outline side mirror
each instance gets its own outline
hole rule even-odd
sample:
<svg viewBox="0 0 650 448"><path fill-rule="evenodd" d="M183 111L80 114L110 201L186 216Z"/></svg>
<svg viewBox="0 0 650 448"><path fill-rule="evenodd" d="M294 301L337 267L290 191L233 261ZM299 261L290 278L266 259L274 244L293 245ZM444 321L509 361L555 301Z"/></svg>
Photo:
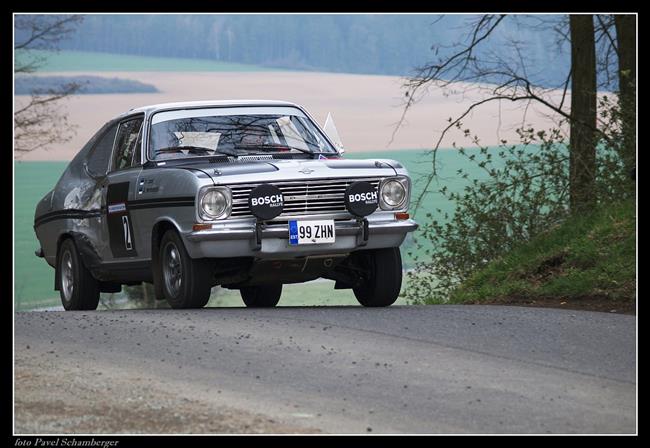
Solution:
<svg viewBox="0 0 650 448"><path fill-rule="evenodd" d="M334 144L338 152L342 155L345 151L333 119L331 113L328 113L323 129L327 135Z"/></svg>

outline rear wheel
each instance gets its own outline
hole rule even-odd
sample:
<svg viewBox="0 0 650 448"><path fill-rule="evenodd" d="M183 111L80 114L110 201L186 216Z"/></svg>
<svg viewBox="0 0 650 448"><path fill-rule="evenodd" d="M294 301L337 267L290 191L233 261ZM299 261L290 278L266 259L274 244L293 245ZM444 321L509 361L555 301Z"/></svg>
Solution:
<svg viewBox="0 0 650 448"><path fill-rule="evenodd" d="M59 277L59 285L61 301L65 310L95 310L98 306L100 291L98 282L92 275L84 265L72 239L66 239L61 245L59 250L58 259L57 273Z"/></svg>
<svg viewBox="0 0 650 448"><path fill-rule="evenodd" d="M172 308L200 308L206 305L210 298L211 284L211 273L208 265L204 260L192 259L187 252L179 235L175 230L168 230L163 236L161 241L158 267L160 271L158 277L161 281L161 286L164 297Z"/></svg>
<svg viewBox="0 0 650 448"><path fill-rule="evenodd" d="M387 248L364 251L357 254L357 261L361 268L366 274L365 278L359 286L352 288L355 296L361 305L369 307L383 307L391 305L397 300L401 288L402 276L402 269L401 256L399 248Z"/></svg>
<svg viewBox="0 0 650 448"><path fill-rule="evenodd" d="M241 288L240 291L241 296L244 302L247 307L275 307L280 299L282 291L282 284L267 284Z"/></svg>

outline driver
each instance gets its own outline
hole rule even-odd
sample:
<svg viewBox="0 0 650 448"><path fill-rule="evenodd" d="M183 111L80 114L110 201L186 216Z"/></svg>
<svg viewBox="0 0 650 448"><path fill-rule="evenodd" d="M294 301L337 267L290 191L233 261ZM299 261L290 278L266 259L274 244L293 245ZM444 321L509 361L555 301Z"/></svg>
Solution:
<svg viewBox="0 0 650 448"><path fill-rule="evenodd" d="M272 140L270 133L263 128L261 130L259 126L249 126L243 131L241 138L241 146L262 146L271 144L275 143Z"/></svg>

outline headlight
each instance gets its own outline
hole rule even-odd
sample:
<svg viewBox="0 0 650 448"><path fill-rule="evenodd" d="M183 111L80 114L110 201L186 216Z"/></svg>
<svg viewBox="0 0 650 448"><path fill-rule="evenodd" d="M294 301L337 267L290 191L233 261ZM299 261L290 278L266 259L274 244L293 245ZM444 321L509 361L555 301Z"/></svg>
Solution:
<svg viewBox="0 0 650 448"><path fill-rule="evenodd" d="M409 182L408 178L402 177L397 178L390 178L383 181L380 186L380 207L384 210L393 210L407 207L409 191Z"/></svg>
<svg viewBox="0 0 650 448"><path fill-rule="evenodd" d="M210 188L201 192L199 203L199 215L204 220L226 219L230 214L232 201L229 189L223 188Z"/></svg>

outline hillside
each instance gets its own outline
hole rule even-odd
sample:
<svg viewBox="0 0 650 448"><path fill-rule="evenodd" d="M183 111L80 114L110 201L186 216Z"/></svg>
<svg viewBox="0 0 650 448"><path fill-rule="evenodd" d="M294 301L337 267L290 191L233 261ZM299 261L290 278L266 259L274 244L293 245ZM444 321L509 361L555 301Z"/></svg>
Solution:
<svg viewBox="0 0 650 448"><path fill-rule="evenodd" d="M636 304L636 210L634 200L602 206L586 216L574 217L515 250L504 258L491 263L477 272L452 293L450 303L497 303L521 305L548 306L622 312L633 312Z"/></svg>

